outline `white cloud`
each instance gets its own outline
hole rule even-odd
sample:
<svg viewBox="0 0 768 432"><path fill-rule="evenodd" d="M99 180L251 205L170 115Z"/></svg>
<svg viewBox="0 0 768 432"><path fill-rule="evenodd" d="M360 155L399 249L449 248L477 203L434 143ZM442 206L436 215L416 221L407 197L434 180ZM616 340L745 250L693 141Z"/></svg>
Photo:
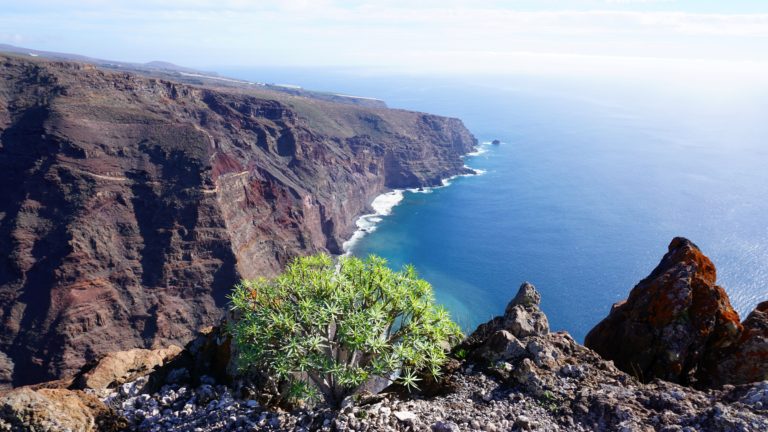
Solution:
<svg viewBox="0 0 768 432"><path fill-rule="evenodd" d="M0 27L10 34L33 35L45 32L51 42L42 48L81 52L92 55L141 61L160 58L196 66L239 65L338 65L383 67L402 70L551 69L587 70L608 67L631 69L629 58L640 64L681 63L694 64L699 61L759 64L768 60L768 14L716 14L610 9L611 1L593 1L588 4L605 5L605 10L517 10L506 7L524 2L490 2L485 8L466 0L397 1L372 3L323 0L286 0L278 2L235 0L206 1L202 0L120 0L111 2L108 9L101 1L67 3L39 0L28 0L23 4L39 7L36 13L17 6L0 15Z"/></svg>
<svg viewBox="0 0 768 432"><path fill-rule="evenodd" d="M610 4L623 4L621 5L632 4L634 5L639 4L651 4L668 3L672 3L676 0L604 0L605 3Z"/></svg>

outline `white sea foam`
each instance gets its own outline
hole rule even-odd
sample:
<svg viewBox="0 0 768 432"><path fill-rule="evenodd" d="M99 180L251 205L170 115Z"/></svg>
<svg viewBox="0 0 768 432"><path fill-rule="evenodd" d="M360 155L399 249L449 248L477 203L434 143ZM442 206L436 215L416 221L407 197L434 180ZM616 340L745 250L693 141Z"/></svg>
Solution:
<svg viewBox="0 0 768 432"><path fill-rule="evenodd" d="M375 198L371 205L376 215L385 216L391 214L393 208L402 201L403 197L404 197L403 190L398 189L385 193Z"/></svg>
<svg viewBox="0 0 768 432"><path fill-rule="evenodd" d="M435 187L432 189L445 187L451 185L454 180L460 177L469 177L481 175L486 174L487 170L478 169L469 167L465 165L464 168L472 171L464 174L460 174L449 177L442 180L442 185Z"/></svg>
<svg viewBox="0 0 768 432"><path fill-rule="evenodd" d="M462 157L472 157L481 155L488 151L486 147L479 147L474 151L466 154Z"/></svg>
<svg viewBox="0 0 768 432"><path fill-rule="evenodd" d="M390 215L393 208L403 200L405 192L416 193L431 193L436 189L442 188L450 185L452 181L459 177L472 176L485 174L487 170L476 169L465 165L464 168L472 172L464 174L460 174L449 177L442 180L439 186L426 187L403 189L396 189L380 195L375 198L371 204L374 213L366 214L359 217L356 221L357 229L349 239L341 245L345 255L350 255L356 243L360 241L364 236L375 231L378 225L383 219L383 217ZM475 151L467 154L461 157L472 156L476 156L485 153L491 144L490 142L483 142Z"/></svg>
<svg viewBox="0 0 768 432"><path fill-rule="evenodd" d="M432 193L436 188L439 188L443 186L438 186L436 187L424 187L407 189L407 191L411 193L426 194Z"/></svg>
<svg viewBox="0 0 768 432"><path fill-rule="evenodd" d="M341 245L345 255L349 255L355 244L367 234L375 231L377 224L381 222L384 216L390 215L394 207L401 202L404 196L404 190L398 189L382 194L376 197L371 204L374 213L362 215L357 219L356 223L357 229L349 239Z"/></svg>
<svg viewBox="0 0 768 432"><path fill-rule="evenodd" d="M462 156L462 158L468 157L472 157L481 155L487 152L489 148L492 144L490 141L486 141L482 142L477 146L473 152L470 152Z"/></svg>

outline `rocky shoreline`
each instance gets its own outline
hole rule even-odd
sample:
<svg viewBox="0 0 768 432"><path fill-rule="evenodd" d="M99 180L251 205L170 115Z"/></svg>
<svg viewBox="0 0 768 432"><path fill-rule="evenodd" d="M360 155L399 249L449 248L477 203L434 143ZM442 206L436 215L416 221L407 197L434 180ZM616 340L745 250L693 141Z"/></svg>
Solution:
<svg viewBox="0 0 768 432"><path fill-rule="evenodd" d="M425 378L417 392L409 393L394 385L378 395L364 394L338 411L287 405L276 389L265 387L231 373L231 345L221 328L210 328L183 349L174 346L161 351L137 350L113 353L83 369L76 377L38 387L19 388L0 397L0 431L31 430L239 431L258 430L305 431L313 430L336 431L594 431L768 431L768 380L741 382L741 369L729 377L717 371L717 386L701 378L708 369L700 371L698 382L676 383L616 367L621 365L574 341L566 332L550 332L546 315L539 309L540 295L531 284L523 283L503 314L482 325L455 348L438 381ZM682 313L705 303L696 298L718 298L722 290L713 279L698 276L714 274L714 266L691 241L675 238L660 265L632 291L629 301L614 307L607 321L615 330L627 325L660 324L658 334L677 337L655 338L638 347L636 340L613 339L615 348L645 353L656 363L669 358L670 347L680 347L680 339L701 343L700 325L687 328L673 318L663 323L652 313L624 322L615 317L622 304L642 304ZM759 307L744 323L726 355L730 355L747 346L750 358L765 358L768 326ZM697 319L714 324L729 305L720 300L721 309L698 311ZM768 373L768 364L763 360L748 360L751 372ZM682 354L697 355L707 350L689 344ZM705 335L721 337L724 333L712 330ZM693 361L679 357L688 366ZM661 291L648 286L665 286Z"/></svg>
<svg viewBox="0 0 768 432"><path fill-rule="evenodd" d="M400 204L404 197L405 192L418 193L430 193L435 189L450 186L451 182L458 177L467 176L475 176L484 174L483 170L471 168L465 165L462 173L453 175L442 179L440 186L422 186L411 188L389 190L373 199L371 206L374 212L365 214L358 217L355 223L357 228L347 240L342 243L342 249L345 255L350 255L354 247L363 237L374 231L383 218L391 214L393 208ZM480 154L480 149L473 152L463 155L462 158L473 154L471 153Z"/></svg>

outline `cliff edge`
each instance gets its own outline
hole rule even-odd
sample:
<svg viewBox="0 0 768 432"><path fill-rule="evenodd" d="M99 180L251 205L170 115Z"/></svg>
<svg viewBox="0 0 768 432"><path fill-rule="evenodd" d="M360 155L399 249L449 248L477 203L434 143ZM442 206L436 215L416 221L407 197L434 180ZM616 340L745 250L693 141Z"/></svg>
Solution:
<svg viewBox="0 0 768 432"><path fill-rule="evenodd" d="M363 394L340 410L294 406L289 410L274 409L283 399L279 389L227 374L231 345L221 328L208 330L184 349L135 350L111 354L86 368L73 379L52 383L41 389L24 387L0 397L0 429L43 427L57 422L86 430L186 431L255 430L292 431L394 431L432 430L436 432L481 431L756 431L768 431L768 381L727 384L713 388L699 389L660 379L642 381L573 339L566 332L550 332L547 316L539 308L541 296L534 286L524 282L501 315L480 326L455 349L437 381L424 374L415 393L393 385L376 395ZM696 262L699 270L715 271L704 255L687 240L675 239L663 261L663 268ZM758 315L765 313L763 305L742 324L746 332L733 347L739 350L759 346ZM697 319L707 322L717 318L719 312L708 308ZM768 365L753 362L746 369L768 372ZM59 413L51 413L51 407L58 407ZM652 272L651 279L664 273Z"/></svg>

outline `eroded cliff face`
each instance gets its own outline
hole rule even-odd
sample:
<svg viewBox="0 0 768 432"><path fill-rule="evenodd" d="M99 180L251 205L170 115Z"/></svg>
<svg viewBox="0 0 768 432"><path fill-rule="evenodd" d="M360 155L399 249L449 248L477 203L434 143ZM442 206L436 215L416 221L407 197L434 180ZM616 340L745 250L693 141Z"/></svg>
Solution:
<svg viewBox="0 0 768 432"><path fill-rule="evenodd" d="M202 88L132 75L105 72L84 64L51 62L0 56L0 352L0 381L17 385L42 381L71 373L84 363L106 352L135 347L156 347L187 342L195 330L220 318L228 291L240 277L273 276L291 256L319 251L340 252L341 244L353 231L355 218L366 210L371 200L387 188L437 185L441 178L463 172L461 157L477 143L459 120L405 111L345 105L258 90Z"/></svg>

